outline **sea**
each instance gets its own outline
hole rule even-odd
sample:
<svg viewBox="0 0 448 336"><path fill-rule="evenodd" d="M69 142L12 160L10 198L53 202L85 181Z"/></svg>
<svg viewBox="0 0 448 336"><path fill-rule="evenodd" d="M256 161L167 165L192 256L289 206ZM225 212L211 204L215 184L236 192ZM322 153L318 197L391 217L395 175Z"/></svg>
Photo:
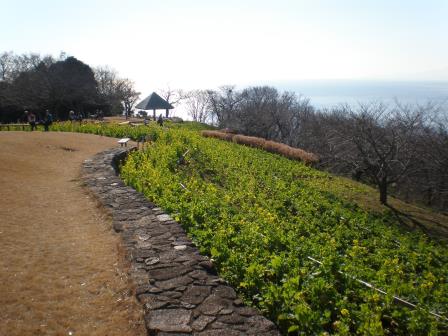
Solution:
<svg viewBox="0 0 448 336"><path fill-rule="evenodd" d="M393 105L397 102L403 105L424 105L428 103L438 104L444 114L448 115L448 81L414 81L370 80L299 80L295 81L279 81L253 82L249 84L235 86L238 91L250 86L271 86L277 88L280 92L285 91L295 92L298 96L302 96L310 100L310 104L317 109L329 109L344 104L356 109L360 104L377 103L381 103ZM192 120L188 114L187 108L184 104L180 104L172 111L173 115L178 116L186 120Z"/></svg>
<svg viewBox="0 0 448 336"><path fill-rule="evenodd" d="M343 104L347 104L354 107L360 104L375 102L381 102L387 104L393 104L397 101L401 104L418 104L422 105L431 102L444 106L448 106L448 81L396 81L362 80L303 80L299 81L289 81L279 82L272 85L281 91L292 91L309 99L311 104L317 109L329 108Z"/></svg>

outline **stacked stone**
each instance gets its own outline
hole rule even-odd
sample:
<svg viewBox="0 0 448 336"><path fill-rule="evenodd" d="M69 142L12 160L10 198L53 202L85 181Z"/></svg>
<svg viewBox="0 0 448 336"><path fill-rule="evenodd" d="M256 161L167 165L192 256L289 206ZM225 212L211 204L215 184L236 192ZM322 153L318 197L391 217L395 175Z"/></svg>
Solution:
<svg viewBox="0 0 448 336"><path fill-rule="evenodd" d="M260 315L258 311L244 305L230 286L216 274L210 259L201 255L179 224L132 188L125 185L117 175L119 161L123 161L130 149L119 148L103 152L84 162L83 169L83 180L93 193L111 214L115 231L120 232L131 266L130 274L136 287L137 298L144 306L146 325L149 335L220 335L280 335L273 322Z"/></svg>

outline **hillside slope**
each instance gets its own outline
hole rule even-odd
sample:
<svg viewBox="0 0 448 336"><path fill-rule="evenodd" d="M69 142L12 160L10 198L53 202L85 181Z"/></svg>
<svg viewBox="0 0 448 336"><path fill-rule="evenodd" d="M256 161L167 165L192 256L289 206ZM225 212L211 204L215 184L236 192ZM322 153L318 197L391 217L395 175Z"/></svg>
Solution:
<svg viewBox="0 0 448 336"><path fill-rule="evenodd" d="M278 324L285 334L387 334L404 335L448 334L448 285L446 279L448 272L448 253L446 242L429 238L419 227L439 236L446 233L447 217L394 199L391 203L398 211L379 206L377 192L370 187L309 168L301 163L255 149L214 139L204 139L196 132L207 127L192 123L181 125L167 123L163 128L156 126L121 126L114 124L76 124L65 123L52 125L52 131L84 132L117 137L130 137L136 140L144 136L149 142L144 151L136 151L129 158L122 170L122 177L181 222L202 252L212 256L221 275L237 288L246 301L255 305ZM408 225L415 227L410 231Z"/></svg>
<svg viewBox="0 0 448 336"><path fill-rule="evenodd" d="M448 289L446 278L448 271L448 253L445 243L432 241L418 229L412 232L401 226L393 211L368 211L370 205L365 201L362 208L354 201L372 193L372 189L313 169L299 163L262 151L213 139L201 138L197 133L183 130L152 129L153 142L146 150L133 153L123 167L122 178L173 215L186 229L203 252L212 256L222 276L238 289L244 298L260 308L286 332L320 333L423 334L434 332L448 332L446 319L439 315L447 315ZM393 294L416 305L416 310L394 302ZM356 280L364 280L388 293L383 295Z"/></svg>

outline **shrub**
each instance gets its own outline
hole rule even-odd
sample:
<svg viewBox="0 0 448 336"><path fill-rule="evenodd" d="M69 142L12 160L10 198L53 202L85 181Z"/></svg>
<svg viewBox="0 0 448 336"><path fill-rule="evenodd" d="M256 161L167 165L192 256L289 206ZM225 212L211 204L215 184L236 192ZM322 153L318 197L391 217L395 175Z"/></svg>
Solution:
<svg viewBox="0 0 448 336"><path fill-rule="evenodd" d="M205 137L209 137L227 141L231 141L235 143L245 145L256 148L265 150L272 153L281 155L290 159L301 161L307 164L317 163L319 159L317 155L305 151L299 148L292 147L281 143L267 140L263 138L243 135L239 134L233 134L231 130L225 129L218 131L202 131L201 134Z"/></svg>
<svg viewBox="0 0 448 336"><path fill-rule="evenodd" d="M231 142L234 135L230 133L226 133L219 131L202 131L201 134L205 137L216 138L222 140Z"/></svg>

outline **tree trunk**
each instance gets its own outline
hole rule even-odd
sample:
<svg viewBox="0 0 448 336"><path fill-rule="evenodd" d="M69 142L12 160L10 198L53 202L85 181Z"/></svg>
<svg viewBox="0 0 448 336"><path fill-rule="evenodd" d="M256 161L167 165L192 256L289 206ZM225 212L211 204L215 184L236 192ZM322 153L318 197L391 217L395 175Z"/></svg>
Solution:
<svg viewBox="0 0 448 336"><path fill-rule="evenodd" d="M386 179L382 179L379 185L380 199L381 204L387 205L387 188L388 186L387 181Z"/></svg>

